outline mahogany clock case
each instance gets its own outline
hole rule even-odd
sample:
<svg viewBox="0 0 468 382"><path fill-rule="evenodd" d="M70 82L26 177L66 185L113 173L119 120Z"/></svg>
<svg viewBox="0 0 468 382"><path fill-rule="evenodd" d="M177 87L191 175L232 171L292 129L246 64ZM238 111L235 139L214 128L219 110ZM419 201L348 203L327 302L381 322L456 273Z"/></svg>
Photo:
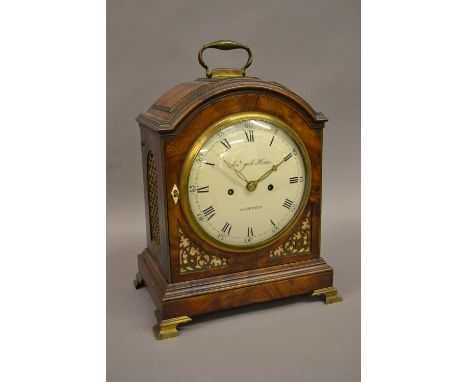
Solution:
<svg viewBox="0 0 468 382"><path fill-rule="evenodd" d="M315 111L297 95L279 84L248 77L221 77L210 79L201 79L176 86L154 102L148 110L137 117L141 131L141 140L147 232L147 247L138 257L140 280L148 288L162 320L182 316L192 316L232 307L307 293L333 287L333 270L320 256L322 153L323 128L327 118L321 113ZM174 192L180 184L181 170L189 149L206 128L221 119L240 112L258 112L271 115L285 122L301 137L311 162L310 189L306 205L302 213L284 235L265 248L243 253L226 252L212 246L198 237L187 220ZM300 233L305 226L306 244L301 248L286 248L295 234Z"/></svg>

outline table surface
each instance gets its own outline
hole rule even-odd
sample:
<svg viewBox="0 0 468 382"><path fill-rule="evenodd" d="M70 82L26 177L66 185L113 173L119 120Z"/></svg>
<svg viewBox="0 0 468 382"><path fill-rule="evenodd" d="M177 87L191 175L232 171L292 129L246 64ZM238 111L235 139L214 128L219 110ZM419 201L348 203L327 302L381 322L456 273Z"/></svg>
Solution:
<svg viewBox="0 0 468 382"><path fill-rule="evenodd" d="M187 325L181 325L178 337L163 341L155 341L151 328L156 322L153 312L155 307L146 289L134 289L132 281L137 268L136 256L145 241L144 231L124 234L108 233L107 277L107 380L113 382L142 380L165 381L228 381L317 381L360 381L360 244L359 223L336 223L324 230L322 241L322 254L335 269L335 285L344 299L343 303L326 305L317 297L301 296L237 308L196 317Z"/></svg>

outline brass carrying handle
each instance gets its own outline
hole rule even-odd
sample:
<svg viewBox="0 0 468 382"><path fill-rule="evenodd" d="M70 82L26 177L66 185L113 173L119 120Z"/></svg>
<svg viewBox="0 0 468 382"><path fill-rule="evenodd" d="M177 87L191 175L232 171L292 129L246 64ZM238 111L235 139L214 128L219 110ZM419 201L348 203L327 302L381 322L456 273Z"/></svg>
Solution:
<svg viewBox="0 0 468 382"><path fill-rule="evenodd" d="M206 75L208 78L220 76L245 76L245 70L251 65L252 61L252 54L250 48L247 46L237 42L229 40L219 40L203 45L199 51L198 56L198 60L201 66L206 69ZM248 53L248 59L245 65L240 69L210 69L204 61L202 56L204 51L209 48L224 50L243 49Z"/></svg>

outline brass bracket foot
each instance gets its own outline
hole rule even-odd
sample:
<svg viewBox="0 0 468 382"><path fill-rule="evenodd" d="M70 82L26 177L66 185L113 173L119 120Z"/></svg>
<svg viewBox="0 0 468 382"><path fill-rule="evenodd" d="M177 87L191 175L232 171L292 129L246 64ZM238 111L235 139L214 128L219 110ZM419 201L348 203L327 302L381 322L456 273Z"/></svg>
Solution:
<svg viewBox="0 0 468 382"><path fill-rule="evenodd" d="M181 317L172 318L160 321L161 322L153 327L153 331L157 340L162 340L178 336L178 332L177 327L180 324L184 324L193 320L187 316L179 316Z"/></svg>
<svg viewBox="0 0 468 382"><path fill-rule="evenodd" d="M141 276L140 272L137 272L135 278L133 282L136 289L139 289L145 286L145 284L143 278Z"/></svg>
<svg viewBox="0 0 468 382"><path fill-rule="evenodd" d="M325 298L325 304L329 304L336 303L343 301L343 300L338 294L338 290L334 287L328 287L326 288L318 289L313 292L311 296L324 296Z"/></svg>

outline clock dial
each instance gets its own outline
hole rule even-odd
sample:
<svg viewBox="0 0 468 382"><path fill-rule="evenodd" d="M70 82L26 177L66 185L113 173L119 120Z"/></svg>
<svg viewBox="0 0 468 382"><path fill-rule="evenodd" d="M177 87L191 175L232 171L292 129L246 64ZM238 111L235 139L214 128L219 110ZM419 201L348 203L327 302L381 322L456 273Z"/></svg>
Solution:
<svg viewBox="0 0 468 382"><path fill-rule="evenodd" d="M212 244L220 248L246 250L266 245L279 236L292 224L303 208L308 195L308 158L301 141L289 127L271 117L258 114L249 118L238 116L217 124L207 130L206 137L201 137L192 158L187 159L183 173L188 201L185 201L185 212L190 214L194 229Z"/></svg>

